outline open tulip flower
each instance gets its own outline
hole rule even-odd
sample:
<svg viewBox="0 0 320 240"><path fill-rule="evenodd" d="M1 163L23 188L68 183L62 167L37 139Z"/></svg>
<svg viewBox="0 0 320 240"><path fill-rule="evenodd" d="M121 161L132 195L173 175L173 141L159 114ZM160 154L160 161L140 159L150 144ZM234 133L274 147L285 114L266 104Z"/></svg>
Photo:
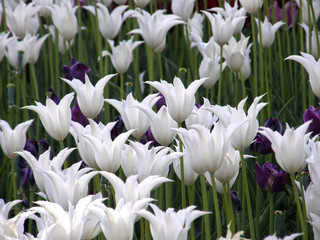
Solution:
<svg viewBox="0 0 320 240"><path fill-rule="evenodd" d="M149 47L155 51L156 53L160 53L164 50L166 42L166 36L168 31L174 26L180 24L185 24L178 16L171 14L166 15L163 13L167 10L159 10L155 11L152 15L148 12L143 10L141 11L137 11L131 16L137 18L139 26L139 29L134 29L128 33L140 34Z"/></svg>
<svg viewBox="0 0 320 240"><path fill-rule="evenodd" d="M149 204L153 210L154 214L144 209L136 212L141 216L149 221L150 225L151 233L154 240L187 240L188 232L191 227L191 223L196 219L206 214L209 214L209 212L199 211L200 210L195 210L196 206L190 206L185 209L182 209L177 212L175 212L173 208L169 208L164 212L159 209L155 204Z"/></svg>
<svg viewBox="0 0 320 240"><path fill-rule="evenodd" d="M35 216L33 217L37 223L39 233L38 234L38 239L52 239L56 240L61 239L77 240L84 239L92 239L96 236L101 232L100 223L99 219L93 214L88 211L89 206L93 205L95 201L99 201L102 198L101 193L93 196L91 195L85 197L80 200L77 204L73 205L70 202L67 209L63 209L59 204L53 202L41 201L37 201L36 203L38 206L30 209L31 212L40 213L41 219Z"/></svg>
<svg viewBox="0 0 320 240"><path fill-rule="evenodd" d="M283 25L286 24L282 21L280 21L274 24L271 24L268 20L266 15L264 21L259 24L259 20L257 19L255 19L258 29L261 25L261 42L260 40L260 35L259 33L257 38L260 45L260 42L262 46L264 49L269 48L272 44L275 38L275 34L278 29Z"/></svg>
<svg viewBox="0 0 320 240"><path fill-rule="evenodd" d="M38 160L33 154L32 154L28 151L25 150L17 152L21 157L25 159L30 166L32 168L36 184L42 193L46 194L46 190L42 173L44 170L57 171L61 171L61 168L66 159L71 153L74 149L74 148L69 149L67 148L63 149L59 152L57 156L56 156L51 159L51 150L49 147L49 149L40 155Z"/></svg>
<svg viewBox="0 0 320 240"><path fill-rule="evenodd" d="M244 109L244 105L247 99L247 98L243 99L238 105L236 109L229 106L221 107L223 106L213 106L208 109L218 116L219 120L223 123L226 128L229 124L239 122L237 123L244 122L239 128L235 130L235 132L232 137L231 141L231 145L236 149L242 151L246 149L252 142L258 131L259 125L257 118L259 111L268 103L258 103L264 95L255 98L253 103L249 108L246 115Z"/></svg>
<svg viewBox="0 0 320 240"><path fill-rule="evenodd" d="M187 117L192 113L195 103L195 93L200 86L207 80L206 77L198 80L194 80L189 86L186 90L180 78L175 77L172 84L162 79L160 82L155 82L147 81L146 83L157 89L165 98L168 109L171 116L176 122L180 123L186 120Z"/></svg>
<svg viewBox="0 0 320 240"><path fill-rule="evenodd" d="M131 201L130 202L126 202L122 199L119 200L115 209L106 206L101 203L89 207L89 211L97 217L100 221L101 228L103 232L105 237L109 240L132 240L134 232L134 224L137 217L137 212L142 208L153 200L149 198L145 198L135 202Z"/></svg>
<svg viewBox="0 0 320 240"><path fill-rule="evenodd" d="M132 134L134 137L139 138L146 132L149 127L149 120L147 115L141 110L137 106L141 105L142 107L144 106L150 108L156 103L158 99L157 94L152 94L143 99L141 103L134 99L132 93L129 93L126 100L119 101L114 99L105 99L105 101L115 107L120 114L125 126L127 130L136 129Z"/></svg>
<svg viewBox="0 0 320 240"><path fill-rule="evenodd" d="M174 139L176 135L176 132L172 130L172 128L176 128L178 127L178 123L172 119L170 115L166 106L162 106L158 112L159 113L156 113L150 108L143 106L136 106L140 109L148 116L150 125L150 128L153 136L157 142L164 146L169 146Z"/></svg>
<svg viewBox="0 0 320 240"><path fill-rule="evenodd" d="M56 104L52 99L48 98L46 100L46 106L39 102L36 102L36 106L26 106L21 108L28 109L34 111L38 114L43 125L49 135L56 140L61 141L66 137L69 131L71 120L71 112L70 105L75 93L69 93L62 98L59 104Z"/></svg>
<svg viewBox="0 0 320 240"><path fill-rule="evenodd" d="M292 55L286 58L285 60L292 60L296 61L302 65L308 73L309 75L309 81L313 92L319 99L320 97L320 59L316 60L311 54L301 52L301 56L296 55Z"/></svg>
<svg viewBox="0 0 320 240"><path fill-rule="evenodd" d="M170 179L156 175L149 176L141 181L139 184L138 179L138 175L132 175L127 178L125 184L118 176L114 174L109 172L102 171L98 172L109 181L112 185L114 189L115 193L115 197L117 204L122 198L124 202L128 202L132 201L134 202L145 198L149 198L152 190L158 187L163 183L171 181Z"/></svg>
<svg viewBox="0 0 320 240"><path fill-rule="evenodd" d="M153 147L149 148L150 142L146 144L142 144L137 142L130 141L130 145L126 147L126 154L122 161L122 168L126 176L128 177L131 175L138 175L138 181L140 182L144 179L150 176L154 175L158 175L163 177L167 177L169 170L169 165L183 155L182 153L178 152L174 152L168 147L158 146L160 147Z"/></svg>
<svg viewBox="0 0 320 240"><path fill-rule="evenodd" d="M29 120L25 122L19 124L12 130L8 122L4 121L5 120L0 120L0 145L4 153L8 158L12 159L17 156L16 152L21 151L22 151L25 145L26 141L26 133L30 125L32 124L33 120Z"/></svg>
<svg viewBox="0 0 320 240"><path fill-rule="evenodd" d="M116 75L112 74L107 75L98 81L95 86L93 86L87 74L85 76L85 83L78 79L74 79L71 81L67 79L63 78L61 79L64 81L74 89L77 94L77 101L79 105L81 112L88 118L94 119L100 112L103 106L104 102L103 93L104 93L103 89L110 79Z"/></svg>
<svg viewBox="0 0 320 240"><path fill-rule="evenodd" d="M124 74L128 69L130 65L133 60L133 50L141 44L143 43L143 41L139 41L133 42L133 37L132 37L127 41L124 40L120 42L118 46L114 47L114 41L112 40L108 40L112 53L105 51L102 52L102 56L109 56L114 67L119 74Z"/></svg>
<svg viewBox="0 0 320 240"><path fill-rule="evenodd" d="M301 171L306 165L305 158L306 160L306 151L308 147L307 143L310 135L310 133L306 134L306 132L310 124L310 121L303 124L296 129L292 128L287 124L287 127L283 135L278 132L265 127L261 127L260 133L268 138L271 142L271 146L275 154L276 161L283 170L291 174Z"/></svg>
<svg viewBox="0 0 320 240"><path fill-rule="evenodd" d="M101 33L105 40L110 39L114 39L118 34L123 23L131 14L131 12L127 11L128 6L122 5L123 6L118 6L110 13L107 7L101 3L96 4L97 8L97 12L99 23L99 28ZM84 8L91 12L91 13L95 15L96 14L95 7L93 6L85 6Z"/></svg>
<svg viewBox="0 0 320 240"><path fill-rule="evenodd" d="M214 116L213 116L212 112L208 111L208 109L211 105L208 99L204 98L204 103L203 105L198 107L197 105L194 106L194 110L193 111L190 115L185 121L187 129L190 129L193 124L200 124L205 126L206 128L211 129L211 128L216 121L218 119Z"/></svg>

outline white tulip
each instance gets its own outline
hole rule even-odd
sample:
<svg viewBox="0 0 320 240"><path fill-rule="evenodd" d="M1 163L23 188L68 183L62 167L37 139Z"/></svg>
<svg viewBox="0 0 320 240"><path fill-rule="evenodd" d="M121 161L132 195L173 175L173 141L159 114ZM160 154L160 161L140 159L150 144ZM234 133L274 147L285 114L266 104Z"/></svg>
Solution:
<svg viewBox="0 0 320 240"><path fill-rule="evenodd" d="M58 105L51 99L49 98L46 99L46 106L45 106L39 102L36 102L36 106L26 106L21 108L28 109L34 111L38 114L43 125L46 130L50 136L56 140L61 141L66 137L69 131L71 120L71 113L70 104L73 99L74 93L69 93L63 97Z"/></svg>
<svg viewBox="0 0 320 240"><path fill-rule="evenodd" d="M129 93L126 100L119 101L114 99L105 99L105 101L115 107L120 114L125 126L127 130L136 129L132 134L135 138L139 138L146 132L149 127L149 120L147 115L141 110L136 106L144 106L150 108L155 104L158 99L156 94L152 94L143 99L141 103L137 101L137 100L133 98L132 93Z"/></svg>
<svg viewBox="0 0 320 240"><path fill-rule="evenodd" d="M100 112L103 106L104 102L104 97L103 95L104 91L103 91L105 86L111 78L115 76L115 74L109 74L102 78L97 82L95 86L93 86L87 74L85 74L85 83L78 79L74 79L70 80L64 78L60 78L72 87L77 94L77 101L79 105L81 112L88 118L94 119Z"/></svg>
<svg viewBox="0 0 320 240"><path fill-rule="evenodd" d="M16 151L17 152L23 150L25 146L26 142L26 133L31 124L32 124L33 120L29 120L25 122L18 124L13 130L10 126L9 123L3 120L0 120L0 143L2 150L7 157L11 159L15 158L17 155Z"/></svg>
<svg viewBox="0 0 320 240"><path fill-rule="evenodd" d="M175 77L172 84L162 79L160 82L155 82L147 81L146 83L157 89L165 98L168 109L171 116L175 121L179 123L184 121L192 113L195 103L195 93L197 90L207 79L205 78L193 81L186 90L181 80L177 77Z"/></svg>

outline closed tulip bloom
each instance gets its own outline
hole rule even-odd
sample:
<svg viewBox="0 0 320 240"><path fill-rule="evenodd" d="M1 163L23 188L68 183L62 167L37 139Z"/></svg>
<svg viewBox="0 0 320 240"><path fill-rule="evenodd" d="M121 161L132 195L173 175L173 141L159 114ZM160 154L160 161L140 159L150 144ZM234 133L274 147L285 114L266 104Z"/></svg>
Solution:
<svg viewBox="0 0 320 240"><path fill-rule="evenodd" d="M97 3L97 12L98 16L100 33L101 33L105 40L110 39L114 39L118 34L123 23L131 14L129 11L125 12L128 7L129 6L118 6L110 13L107 7L101 3ZM84 8L91 12L91 13L95 15L96 14L94 6L85 6Z"/></svg>
<svg viewBox="0 0 320 240"><path fill-rule="evenodd" d="M171 116L175 121L179 123L184 121L192 113L195 103L195 93L200 86L207 80L206 77L198 80L194 80L189 86L186 90L181 80L177 77L175 77L172 84L162 79L160 82L155 82L147 81L147 83L159 91L165 98L168 109Z"/></svg>
<svg viewBox="0 0 320 240"><path fill-rule="evenodd" d="M199 67L199 74L200 78L207 78L207 79L203 84L203 86L207 89L211 89L219 79L220 73L220 56L216 55L215 56L211 58L206 55L204 55ZM224 70L227 64L225 63L227 62L223 62L222 67L222 71Z"/></svg>
<svg viewBox="0 0 320 240"><path fill-rule="evenodd" d="M118 46L114 47L114 41L112 40L108 40L112 53L105 51L102 52L102 56L109 56L114 67L119 74L124 74L128 69L130 65L133 60L133 52L136 47L137 47L144 42L143 41L139 41L133 42L133 37L131 37L130 40L126 41L124 40L120 42Z"/></svg>
<svg viewBox="0 0 320 240"><path fill-rule="evenodd" d="M103 91L105 86L111 78L115 76L115 74L109 74L102 78L97 82L95 86L93 86L87 74L85 76L85 83L78 79L74 79L71 81L62 77L62 80L72 87L77 94L77 101L82 113L88 118L94 119L100 112L103 106L104 102Z"/></svg>
<svg viewBox="0 0 320 240"><path fill-rule="evenodd" d="M307 144L308 138L310 134L305 134L309 126L310 121L305 123L296 129L290 128L288 124L286 129L283 135L276 131L274 131L268 128L262 127L260 133L267 137L271 142L271 146L275 154L276 161L282 169L288 173L293 173L301 171L305 167L306 163L305 161L306 157L305 149L307 148Z"/></svg>
<svg viewBox="0 0 320 240"><path fill-rule="evenodd" d="M292 60L296 61L302 65L308 73L309 75L309 81L313 92L319 99L320 97L320 58L316 61L314 57L310 54L301 52L301 56L296 55L292 55L286 58L285 60Z"/></svg>
<svg viewBox="0 0 320 240"><path fill-rule="evenodd" d="M263 0L240 0L241 5L245 8L248 13L253 14L257 12L262 6L263 4Z"/></svg>
<svg viewBox="0 0 320 240"><path fill-rule="evenodd" d="M26 142L26 133L30 125L32 124L33 120L29 120L25 122L18 124L13 130L10 126L9 123L3 120L0 120L0 144L3 152L8 158L12 159L16 157L17 153L15 152L21 151L24 149Z"/></svg>
<svg viewBox="0 0 320 240"><path fill-rule="evenodd" d="M133 98L132 93L129 93L126 100L119 101L114 99L105 99L105 101L115 107L120 114L123 121L127 130L135 129L132 135L137 138L139 138L146 132L149 127L149 120L147 115L143 111L136 107L140 105L145 106L151 108L155 104L158 99L156 94L148 95L140 104L137 100Z"/></svg>
<svg viewBox="0 0 320 240"><path fill-rule="evenodd" d="M255 19L258 29L261 25L261 36L262 38L260 42L260 35L259 33L257 37L259 44L261 44L264 49L269 48L273 43L275 38L275 34L278 29L283 25L286 24L282 21L277 22L274 24L270 23L268 20L267 16L266 15L264 21L259 23L259 19Z"/></svg>
<svg viewBox="0 0 320 240"><path fill-rule="evenodd" d="M309 26L304 23L301 24L298 24L304 29L305 33L305 37L306 51L312 55L315 59L317 59L319 58L318 53L318 44L320 44L320 32L316 33L315 28L312 28L312 31L310 31L311 35L311 38L309 32ZM310 44L311 42L311 46L310 48Z"/></svg>
<svg viewBox="0 0 320 240"><path fill-rule="evenodd" d="M223 46L223 55L230 70L234 72L241 72L241 70L244 64L246 56L247 49L251 48L251 44L248 45L249 39L249 37L245 37L242 33L241 38L238 42L234 37L231 37L227 44Z"/></svg>
<svg viewBox="0 0 320 240"><path fill-rule="evenodd" d="M180 24L185 24L177 15L169 14L165 15L164 12L167 10L159 10L155 11L151 16L149 12L143 10L141 11L136 11L132 16L138 19L139 29L134 29L128 33L140 34L149 47L153 49L157 53L161 53L164 49L166 42L166 36L168 31L174 26Z"/></svg>
<svg viewBox="0 0 320 240"><path fill-rule="evenodd" d="M187 24L188 26L189 38L190 44L191 42L191 47L193 47L192 43L197 43L202 41L203 35L203 24L204 16L201 14L197 12L195 12L192 18L188 20Z"/></svg>
<svg viewBox="0 0 320 240"><path fill-rule="evenodd" d="M154 214L146 210L142 210L138 211L138 214L149 221L151 233L154 240L186 240L188 236L188 232L191 227L191 223L196 219L206 214L209 214L209 212L199 211L200 210L195 210L196 206L190 206L184 209L182 209L177 212L175 212L173 208L168 208L165 213L159 209L156 205L150 204Z"/></svg>
<svg viewBox="0 0 320 240"><path fill-rule="evenodd" d="M20 1L18 5L13 9L11 7L7 7L6 10L7 24L10 31L14 33L14 35L20 38L23 38L27 33L36 34L39 28L39 22L37 14L39 10L39 7L35 6L32 2L27 4L22 1Z"/></svg>
<svg viewBox="0 0 320 240"><path fill-rule="evenodd" d="M52 40L54 43L57 36L58 40L58 45L59 53L64 54L66 54L72 45L73 45L74 41L75 40L72 40L69 42L64 39L58 31L57 35L56 37L55 27L53 25L47 26L45 25L44 27L49 30L49 32L52 38Z"/></svg>
<svg viewBox="0 0 320 240"><path fill-rule="evenodd" d="M208 18L210 21L212 30L212 34L215 41L221 46L222 46L227 43L232 36L233 36L236 24L246 18L244 17L239 17L235 19L231 17L223 18L221 14L220 13L214 14L204 11L202 11Z"/></svg>
<svg viewBox="0 0 320 240"><path fill-rule="evenodd" d="M195 0L173 0L171 4L172 12L176 15L180 17L183 21L188 22L188 20L190 17L194 8L194 4Z"/></svg>
<svg viewBox="0 0 320 240"><path fill-rule="evenodd" d="M73 7L70 1L64 1L59 5L55 4L51 7L50 7L52 14L52 19L54 24L58 30L63 39L69 42L74 39L75 35L77 34L78 28L77 17L76 19L75 13L77 9L78 6Z"/></svg>
<svg viewBox="0 0 320 240"><path fill-rule="evenodd" d="M176 128L178 127L178 123L172 119L170 115L166 106L162 106L158 112L156 113L150 108L143 106L138 106L138 108L142 110L147 115L149 119L150 127L152 134L157 142L164 146L169 146L174 139L176 135L176 132L172 130L172 128Z"/></svg>
<svg viewBox="0 0 320 240"><path fill-rule="evenodd" d="M45 106L39 102L36 102L36 106L26 106L22 109L28 109L34 111L38 114L43 125L45 129L50 136L56 140L60 141L64 139L67 135L69 131L71 120L71 113L70 104L73 99L74 93L69 93L63 97L58 105L51 99L49 98L46 99L46 106Z"/></svg>

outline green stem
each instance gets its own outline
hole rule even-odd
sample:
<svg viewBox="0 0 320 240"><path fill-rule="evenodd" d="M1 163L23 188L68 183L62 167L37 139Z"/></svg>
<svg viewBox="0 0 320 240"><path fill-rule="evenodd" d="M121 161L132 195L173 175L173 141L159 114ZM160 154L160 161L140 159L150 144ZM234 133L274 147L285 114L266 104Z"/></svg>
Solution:
<svg viewBox="0 0 320 240"><path fill-rule="evenodd" d="M194 184L190 186L189 185L187 189L188 191L188 197L189 205L193 205L194 203L194 198L195 188L195 184ZM194 228L194 224L192 221L191 225L190 234L191 240L194 240L195 239Z"/></svg>
<svg viewBox="0 0 320 240"><path fill-rule="evenodd" d="M256 96L257 96L258 93L257 86L258 79L257 74L257 47L256 49L257 43L257 39L255 25L254 15L253 14L250 16L251 22L252 35L253 43L253 47L252 45L253 51L253 79L254 77L253 84L253 95Z"/></svg>
<svg viewBox="0 0 320 240"><path fill-rule="evenodd" d="M305 222L306 224L307 220L306 206L305 199L304 190L301 177L301 173L298 174L298 179L300 184L302 204L303 220L304 224ZM307 238L308 239L308 232L307 230L305 234L307 235L306 239ZM306 228L307 229L308 229L307 225Z"/></svg>
<svg viewBox="0 0 320 240"><path fill-rule="evenodd" d="M154 81L154 53L153 49L151 49L147 44L146 46L147 57L148 67L148 80L152 82ZM152 94L152 88L150 84L150 94Z"/></svg>
<svg viewBox="0 0 320 240"><path fill-rule="evenodd" d="M14 159L10 159L11 170L12 186L13 196L13 200L17 200L17 195L16 180L16 176L14 163ZM14 207L15 213L16 214L18 213L18 209L16 204Z"/></svg>
<svg viewBox="0 0 320 240"><path fill-rule="evenodd" d="M294 194L296 204L298 215L300 222L301 229L303 233L302 238L303 240L307 240L307 229L306 222L304 222L304 219L300 203L300 200L297 191L294 177L295 178L293 173L291 173L290 176L291 181Z"/></svg>
<svg viewBox="0 0 320 240"><path fill-rule="evenodd" d="M124 74L120 74L120 100L124 99L124 91L125 93L124 84Z"/></svg>
<svg viewBox="0 0 320 240"><path fill-rule="evenodd" d="M218 90L217 104L220 105L221 103L221 99L222 83L222 71L223 65L222 67L223 61L222 63L223 59L223 46L220 46L220 70L219 75Z"/></svg>
<svg viewBox="0 0 320 240"><path fill-rule="evenodd" d="M211 173L210 175L212 184L212 188L214 204L215 212L216 225L217 231L217 238L220 238L222 235L221 225L220 212L218 199L217 194L215 183L214 173Z"/></svg>
<svg viewBox="0 0 320 240"><path fill-rule="evenodd" d="M180 157L180 166L181 182L181 196L182 204L182 208L186 208L186 194L185 190L184 175L184 164L183 157ZM182 146L182 142L180 139L179 143L180 147L180 152L183 152ZM179 123L179 127L181 127L181 123Z"/></svg>
<svg viewBox="0 0 320 240"><path fill-rule="evenodd" d="M241 165L243 181L243 185L245 193L246 202L247 206L247 212L249 220L249 226L251 239L253 240L255 239L255 235L253 221L252 213L251 202L250 198L248 182L247 180L246 165L244 157L243 151L241 151Z"/></svg>
<svg viewBox="0 0 320 240"><path fill-rule="evenodd" d="M206 186L206 182L205 177L204 175L200 175L201 189L202 195L203 207L203 211L207 211L209 210L208 205L207 191ZM210 228L210 222L208 214L204 215L205 228L205 232L206 240L210 240L211 239Z"/></svg>
<svg viewBox="0 0 320 240"><path fill-rule="evenodd" d="M270 191L268 192L269 194L269 199L270 207L269 212L270 210L269 215L269 233L270 235L274 234L274 193Z"/></svg>

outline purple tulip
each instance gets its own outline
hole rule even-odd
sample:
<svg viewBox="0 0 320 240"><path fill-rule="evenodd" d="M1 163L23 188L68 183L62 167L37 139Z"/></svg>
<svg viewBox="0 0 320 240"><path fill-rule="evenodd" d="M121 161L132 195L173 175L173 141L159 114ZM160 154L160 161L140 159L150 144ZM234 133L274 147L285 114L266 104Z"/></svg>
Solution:
<svg viewBox="0 0 320 240"><path fill-rule="evenodd" d="M113 128L112 128L111 132L111 136L112 140L113 140L122 133L122 132L124 125L123 121L120 115L116 115L118 116L115 116L114 120L117 121L117 122Z"/></svg>
<svg viewBox="0 0 320 240"><path fill-rule="evenodd" d="M164 97L160 92L158 95L160 97L162 97L157 101L156 106L157 111L161 110L160 109L163 105L166 106L166 101Z"/></svg>
<svg viewBox="0 0 320 240"><path fill-rule="evenodd" d="M19 165L21 177L21 185L22 191L24 191L28 185L32 187L33 187L35 183L32 170L30 167L22 157L21 158L20 156L18 165ZM41 149L47 150L49 148L49 144L47 140L43 139L38 140L32 139L28 139L24 148L24 150L28 151L36 158L40 157L39 156L39 152L42 152ZM52 156L52 152L50 155Z"/></svg>
<svg viewBox="0 0 320 240"><path fill-rule="evenodd" d="M312 120L312 121L309 126L308 131L311 132L312 132L312 136L314 136L320 133L320 107L316 108L312 106L311 106L306 110L305 111L303 115L303 121L306 122L310 120Z"/></svg>
<svg viewBox="0 0 320 240"><path fill-rule="evenodd" d="M286 172L282 170L279 172L276 166L276 165L271 164L270 162L266 162L262 167L257 163L255 163L256 177L256 179L260 187L264 190L268 190L276 193L280 192L284 189L285 183L286 185L287 174Z"/></svg>
<svg viewBox="0 0 320 240"><path fill-rule="evenodd" d="M288 1L286 2L284 8L285 6L286 20L285 17L283 16L283 12L282 8L280 8L278 1L274 1L274 7L276 19L276 21L283 21L287 20L287 25L289 29L290 29L295 21L296 21L299 9L298 4L297 5L296 1L292 1L292 5L291 6L291 1ZM270 6L269 9L269 16L270 22L272 22L273 16L272 10L272 6ZM293 13L293 17L292 14L292 12ZM293 12L292 11L293 8Z"/></svg>
<svg viewBox="0 0 320 240"><path fill-rule="evenodd" d="M240 212L242 210L241 203L240 199L238 197L238 193L236 191L232 190L231 189L230 194L232 203L236 206L237 210L237 212Z"/></svg>
<svg viewBox="0 0 320 240"><path fill-rule="evenodd" d="M250 150L253 152L259 153L265 155L269 154L269 153L273 152L272 148L271 147L271 143L268 138L263 135L259 133L258 133L255 138L254 141L250 146ZM277 131L282 134L282 126L281 122L277 119L273 118L268 118L265 123L263 127L267 127Z"/></svg>
<svg viewBox="0 0 320 240"><path fill-rule="evenodd" d="M85 82L85 74L87 74L89 73L91 69L87 66L84 64L79 62L75 59L72 58L70 61L70 67L66 65L65 64L62 68L62 71L67 79L71 80L74 78L81 80L84 84Z"/></svg>

